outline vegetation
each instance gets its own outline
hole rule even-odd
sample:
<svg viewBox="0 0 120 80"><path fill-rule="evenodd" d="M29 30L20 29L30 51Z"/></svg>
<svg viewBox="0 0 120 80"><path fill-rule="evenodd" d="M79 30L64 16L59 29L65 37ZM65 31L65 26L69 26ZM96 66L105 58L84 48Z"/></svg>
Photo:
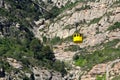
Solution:
<svg viewBox="0 0 120 80"><path fill-rule="evenodd" d="M113 23L115 24L111 26L106 30L108 30L112 31L116 29L120 29L120 22L115 22L117 23Z"/></svg>
<svg viewBox="0 0 120 80"><path fill-rule="evenodd" d="M67 48L63 50L66 51L75 51L80 50L80 47L77 45L71 45Z"/></svg>
<svg viewBox="0 0 120 80"><path fill-rule="evenodd" d="M106 78L105 74L103 75L97 75L96 80L106 80Z"/></svg>
<svg viewBox="0 0 120 80"><path fill-rule="evenodd" d="M80 7L82 8L77 8L76 11L87 10L87 9L91 9L90 5L86 5L84 6Z"/></svg>
<svg viewBox="0 0 120 80"><path fill-rule="evenodd" d="M52 45L58 44L63 40L59 39L61 38L56 36L50 40L50 44L54 44Z"/></svg>
<svg viewBox="0 0 120 80"><path fill-rule="evenodd" d="M12 69L13 69L9 64L9 63L1 60L3 58L0 58L0 64L0 68L4 68L4 70L8 72Z"/></svg>
<svg viewBox="0 0 120 80"><path fill-rule="evenodd" d="M120 0L118 0L113 4L119 4L120 2Z"/></svg>
<svg viewBox="0 0 120 80"><path fill-rule="evenodd" d="M8 32L6 32L10 35L3 35L2 39L1 37L0 40L0 67L2 67L6 70L5 71L9 72L12 70L19 71L11 66L9 64L6 60L7 57L13 58L17 60L22 62L23 68L22 70L26 72L28 72L30 71L29 66L33 66L46 67L46 68L55 70L61 72L62 76L63 76L67 73L65 69L66 66L65 63L55 59L54 53L48 45L44 46L41 42L41 41L34 37L33 33L29 29L33 27L33 21L37 20L42 17L43 17L46 19L53 19L61 13L67 9L71 9L72 7L76 6L78 2L85 1L83 0L78 0L77 2L73 3L68 2L67 5L62 7L63 8L58 8L54 6L51 10L48 11L40 10L38 5L32 1L30 0L5 0L5 3L10 5L10 8L8 5L8 9L2 8L0 8L0 15L1 17L6 19L4 22L4 23L9 25L5 27L8 27ZM75 64L84 68L91 68L93 65L111 60L113 60L119 57L120 57L120 49L112 47L112 46L117 44L120 41L118 40L114 41L116 42L107 43L107 45L103 45L106 47L102 50L98 50L94 52L92 53L94 54L84 54L74 56ZM61 43L61 41L72 41L72 36L70 36L64 39L60 39L60 37L55 37L49 41L51 45L55 45L56 44ZM70 50L71 51L78 51L76 50L81 48L78 46L73 45L64 50L66 51ZM118 22L117 22L107 30L113 30L119 28L120 23ZM97 23L100 21L101 17L100 18L96 18L92 20L89 24L92 24ZM0 32L4 33L3 29L5 28L0 21ZM83 6L80 10L90 9L90 6L86 6ZM48 39L44 36L43 37L43 42L47 44L48 43ZM19 28L16 28L14 25L17 23L21 24ZM67 25L64 29L69 29L71 28ZM25 76L23 80L30 80ZM32 73L31 78L34 80L34 77ZM41 6L45 7L43 6L45 5L43 2ZM97 78L100 79L102 78L98 76ZM93 1L95 0L91 0Z"/></svg>
<svg viewBox="0 0 120 80"><path fill-rule="evenodd" d="M69 36L62 41L66 42L68 41L72 42L73 36Z"/></svg>
<svg viewBox="0 0 120 80"><path fill-rule="evenodd" d="M53 61L55 57L54 58L54 53L52 51L49 46L43 46L38 39L35 39L35 38L31 40L27 46L25 44L25 46L21 44L23 43L19 42L17 41L19 40L8 38L1 38L0 41L0 50L1 54L0 52L1 58L2 56L5 57L11 57L22 62L24 66L24 68L29 65L34 65L34 66L36 65L46 67L50 69L53 69L59 71L63 74L67 73L65 72L67 71L63 68L66 67L62 64L65 64L60 62L61 61ZM6 69L11 69L10 65L6 63L5 64L7 65L2 64L5 68ZM26 56L26 58L25 58L22 56ZM59 64L59 69L57 68L58 66Z"/></svg>
<svg viewBox="0 0 120 80"><path fill-rule="evenodd" d="M112 46L115 46L120 40L114 40L110 42L109 42L104 45L105 48L101 50L97 50L95 51L91 54L87 54L83 53L79 56L77 55L78 56L74 57L75 63L75 65L80 66L84 69L90 69L95 65L101 63L103 63L109 61L114 60L118 58L120 58L120 49L119 48L115 48Z"/></svg>
<svg viewBox="0 0 120 80"><path fill-rule="evenodd" d="M92 19L88 25L94 24L99 22L100 21L102 17L98 18L94 18L93 21Z"/></svg>
<svg viewBox="0 0 120 80"><path fill-rule="evenodd" d="M10 10L8 10L4 8L0 8L0 15L7 18L10 22L17 22L21 24L22 25L24 25L28 27L31 27L31 23L30 22L34 20L38 20L39 17L37 16L41 15L41 13L38 8L38 6L33 4L32 2L28 0L25 1L21 0L23 1L18 1L10 0L12 1L6 0L5 0L7 4L12 5L9 9Z"/></svg>
<svg viewBox="0 0 120 80"><path fill-rule="evenodd" d="M53 19L61 13L61 11L58 7L54 6L49 12L50 13L46 12L43 17L46 19L51 19L52 18Z"/></svg>
<svg viewBox="0 0 120 80"><path fill-rule="evenodd" d="M22 79L25 80L31 80L26 76Z"/></svg>
<svg viewBox="0 0 120 80"><path fill-rule="evenodd" d="M115 77L111 80L119 80L120 79L120 75Z"/></svg>
<svg viewBox="0 0 120 80"><path fill-rule="evenodd" d="M58 8L57 7L53 7L49 12L43 11L40 10L38 5L34 2L30 0L16 0L18 1L12 0L5 0L5 3L11 5L7 7L9 8L8 9L4 8L0 8L0 16L4 18L5 19L4 24L8 24L9 25L5 27L8 27L8 32L5 32L10 35L2 35L5 37L1 37L0 40L0 62L1 62L0 66L4 67L7 72L9 72L12 70L14 70L14 68L7 63L9 62L3 61L3 57L5 59L8 57L10 57L22 62L23 67L23 71L29 72L30 69L27 67L32 66L37 66L46 67L46 68L55 70L61 72L62 75L66 74L65 66L63 62L56 60L53 52L49 46L43 46L43 45L40 40L36 39L33 34L30 30L30 28L32 28L34 24L33 25L33 21L37 20L41 17L45 17L46 19L53 18L54 18L60 13ZM50 43L55 44L59 41L60 41L60 38L58 37L56 37L50 41ZM6 33L2 30L5 29L4 25L0 22L0 32L4 33ZM17 28L13 25L17 23L21 24L19 28ZM44 37L43 38L44 43L46 43L48 38ZM44 8L45 5L44 2L41 2L42 5L40 5ZM25 76L24 80L28 79ZM44 12L44 16L43 14Z"/></svg>
<svg viewBox="0 0 120 80"><path fill-rule="evenodd" d="M47 43L47 37L45 36L43 36L43 43Z"/></svg>
<svg viewBox="0 0 120 80"><path fill-rule="evenodd" d="M75 5L79 2L77 1L74 3L68 2L65 6L61 8L61 11L65 11L64 10L73 8L75 6L77 6Z"/></svg>
<svg viewBox="0 0 120 80"><path fill-rule="evenodd" d="M120 42L120 39L115 39L112 41L110 41L103 45L106 49L110 48L114 48L116 46L114 45L118 45L116 44Z"/></svg>
<svg viewBox="0 0 120 80"><path fill-rule="evenodd" d="M50 13L46 13L44 17L48 19L48 18L51 19L49 18L53 19L54 18L64 11L68 9L70 9L77 5L78 2L84 2L84 0L79 0L74 3L72 3L68 1L68 3L64 6L60 7L62 8L53 7L49 12ZM59 17L59 19L60 19L60 18Z"/></svg>
<svg viewBox="0 0 120 80"><path fill-rule="evenodd" d="M69 25L67 25L62 29L64 30L65 29L69 29L69 30L73 28Z"/></svg>

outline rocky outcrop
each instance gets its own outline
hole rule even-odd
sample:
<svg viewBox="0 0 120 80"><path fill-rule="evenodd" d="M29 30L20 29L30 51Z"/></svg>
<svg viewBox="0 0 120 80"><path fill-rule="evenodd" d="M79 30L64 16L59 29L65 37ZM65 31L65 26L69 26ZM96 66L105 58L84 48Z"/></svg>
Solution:
<svg viewBox="0 0 120 80"><path fill-rule="evenodd" d="M0 8L10 9L8 8L12 7L4 1L6 0L0 0Z"/></svg>
<svg viewBox="0 0 120 80"><path fill-rule="evenodd" d="M1 0L0 3L0 8L4 7L4 0Z"/></svg>
<svg viewBox="0 0 120 80"><path fill-rule="evenodd" d="M39 36L36 36L42 40L42 37L39 37L42 35L47 36L49 38L54 38L55 36L59 36L61 38L67 38L67 37L72 35L76 30L75 27L75 23L77 23L79 24L77 28L79 32L83 34L84 38L85 36L83 43L80 45L83 49L83 47L92 46L96 46L94 45L99 44L105 41L108 36L109 40L113 40L113 37L111 36L119 36L119 31L117 32L111 32L107 31L108 27L109 27L116 22L120 20L119 15L120 17L119 8L120 7L110 7L113 3L117 1L118 0L111 0L113 1L105 0L101 0L98 2L89 2L85 4L84 3L80 3L78 7L78 5L72 9L70 10L68 10L63 13L56 18L54 23L50 23L49 29L44 33L44 30L43 32L38 29L37 30L36 32L38 32L35 34ZM88 8L82 9L80 9L84 7L84 5L86 5L90 7L88 10ZM79 10L76 11L76 8L81 10L77 11ZM39 28L44 28L41 26L39 26ZM44 29L46 30L45 26ZM118 38L120 37L115 37ZM112 15L113 14L115 15Z"/></svg>
<svg viewBox="0 0 120 80"><path fill-rule="evenodd" d="M63 80L61 74L57 72L48 70L43 68L33 67L33 71L35 78L35 80L47 80L45 79L50 80Z"/></svg>
<svg viewBox="0 0 120 80"><path fill-rule="evenodd" d="M105 63L101 64L99 64L94 66L88 73L87 71L87 74L82 75L81 80L96 80L96 76L98 75L102 75L106 72L106 68L107 64Z"/></svg>
<svg viewBox="0 0 120 80"><path fill-rule="evenodd" d="M67 51L65 53L64 49L70 46L69 44L63 44L59 45L52 46L54 47L58 47L53 49L55 54L56 59L58 59L62 61L72 61L72 59L75 54L75 52Z"/></svg>
<svg viewBox="0 0 120 80"><path fill-rule="evenodd" d="M82 44L78 44L80 47L81 48L91 47L114 40L115 39L120 39L119 33L120 35L120 30L118 29L117 29L113 31L110 31L107 29L115 23L120 21L119 15L120 17L120 11L119 7L115 2L118 0L95 0L95 2L88 1L87 3L82 3L84 2L79 3L71 9L65 11L55 18L52 22L50 21L49 25L41 25L34 29L35 31L35 35L38 35L35 37L37 37L42 40L42 36L46 36L46 37L51 39L55 37L56 36L61 37L59 38L64 39L68 37L74 35L72 34L76 31L75 24L77 23L79 24L77 28L79 32L83 34L84 39ZM77 45L72 42L69 41L65 43L64 42L60 45L54 45L58 48L53 50L55 53L56 59L57 59L68 62L66 61L72 61L73 56L77 53L75 52L67 51L66 53L64 50L65 48L72 44L73 45ZM92 68L88 74L82 76L81 79L84 80L94 80L96 79L96 75L98 74L100 74L100 75L105 73L105 70L106 64L98 64ZM67 78L75 80L75 79L78 80L80 76L81 71L79 69L79 72L76 72L76 69L71 69L66 77ZM117 47L119 46L119 42L116 46ZM62 1L61 2L59 8L60 8ZM92 48L91 51L94 51ZM78 74L79 75L74 75L74 74ZM72 77L70 77L71 75L72 73ZM97 74L95 75L92 74ZM56 1L55 3L57 3ZM76 67L75 65L74 67ZM74 73L75 72L77 73Z"/></svg>
<svg viewBox="0 0 120 80"><path fill-rule="evenodd" d="M119 62L115 64L114 64L110 71L110 79L113 80L111 79L118 75L120 75L120 62Z"/></svg>
<svg viewBox="0 0 120 80"><path fill-rule="evenodd" d="M14 68L18 69L22 69L22 67L23 67L21 63L15 59L11 58L7 58L7 62Z"/></svg>
<svg viewBox="0 0 120 80"><path fill-rule="evenodd" d="M44 1L46 3L52 2L50 3L52 3L59 8L62 8L60 7L64 6L69 2L75 3L74 2L78 0L64 0L66 1L60 0L41 0Z"/></svg>

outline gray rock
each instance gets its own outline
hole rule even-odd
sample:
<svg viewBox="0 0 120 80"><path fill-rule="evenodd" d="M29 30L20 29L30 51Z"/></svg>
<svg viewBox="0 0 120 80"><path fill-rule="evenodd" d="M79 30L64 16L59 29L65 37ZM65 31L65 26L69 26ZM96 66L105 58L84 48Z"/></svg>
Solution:
<svg viewBox="0 0 120 80"><path fill-rule="evenodd" d="M37 68L33 68L33 72L36 80L62 80L62 78L61 74L55 71L51 71L44 69L43 69L36 67Z"/></svg>
<svg viewBox="0 0 120 80"><path fill-rule="evenodd" d="M0 0L0 8L4 7L4 0Z"/></svg>

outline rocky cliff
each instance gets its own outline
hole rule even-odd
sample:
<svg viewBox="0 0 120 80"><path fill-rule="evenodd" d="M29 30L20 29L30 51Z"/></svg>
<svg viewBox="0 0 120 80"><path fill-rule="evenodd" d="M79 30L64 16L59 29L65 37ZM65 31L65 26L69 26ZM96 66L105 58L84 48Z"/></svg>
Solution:
<svg viewBox="0 0 120 80"><path fill-rule="evenodd" d="M120 13L120 9L119 4L120 6L119 0L93 0L89 1L85 0L87 1L77 1L69 3L63 4L66 8L65 9L65 10L58 15L58 16L51 21L52 20L45 20L44 19L45 23L36 28L35 26L34 30L35 36L42 40L43 40L44 35L47 38L48 42L55 39L57 37L59 38L57 42L61 44L55 44L53 45L56 58L63 61L71 62L74 55L79 52L82 53L82 52L85 48L88 52L89 53L91 53L97 50L101 50L105 48L104 44L106 44L111 41L118 39L120 39L120 28L119 30L120 22L120 17L119 19ZM77 29L81 35L82 33L84 38L83 43L79 44L76 44L72 42L72 36L75 32L76 30L76 24L78 25L77 28ZM72 45L77 45L83 50L78 49L74 51L73 52L68 50L66 53L65 49L70 47ZM74 75L76 71L74 68L72 74ZM40 20L36 22L36 24L41 23L41 20ZM113 28L117 23L119 27ZM80 71L76 73L80 75ZM87 79L83 78L82 80L87 80ZM77 80L78 80L78 77L76 77L76 79ZM62 9L62 7L58 7L61 9ZM66 6L64 5L67 5L67 8ZM75 62L71 63L74 64L74 63ZM76 80L75 79L72 78L74 80ZM91 80L89 78L88 80ZM62 0L61 3L63 2ZM72 72L71 70L70 72ZM94 77L93 79L95 79ZM104 67L105 69L105 66ZM74 77L75 78L75 75ZM92 77L91 79L92 80Z"/></svg>
<svg viewBox="0 0 120 80"><path fill-rule="evenodd" d="M34 80L94 80L105 79L106 66L112 61L120 58L120 49L119 51L120 45L120 0L25 0L27 1L21 0L22 1L16 0L1 0L0 3L0 54L0 58L1 66L5 68L6 73L5 77L0 77L1 79L6 78L9 80L14 78L18 80L22 79L29 80L29 79ZM72 36L76 31L76 27L79 34L80 33L83 34L83 43L79 44L72 43ZM115 77L114 73L115 74L119 75L119 63L113 65L110 75L111 80ZM117 69L116 68L117 65Z"/></svg>

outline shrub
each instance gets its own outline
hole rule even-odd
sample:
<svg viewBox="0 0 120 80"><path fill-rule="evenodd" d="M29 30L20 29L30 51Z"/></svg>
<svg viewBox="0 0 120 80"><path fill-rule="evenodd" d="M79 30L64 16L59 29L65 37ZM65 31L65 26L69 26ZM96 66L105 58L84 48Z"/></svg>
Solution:
<svg viewBox="0 0 120 80"><path fill-rule="evenodd" d="M94 18L94 19L90 21L89 25L94 24L99 22L102 17L98 18Z"/></svg>
<svg viewBox="0 0 120 80"><path fill-rule="evenodd" d="M115 77L111 80L119 80L120 79L120 75Z"/></svg>
<svg viewBox="0 0 120 80"><path fill-rule="evenodd" d="M80 7L82 8L77 8L76 11L87 10L87 9L91 9L90 5L86 5L84 6Z"/></svg>
<svg viewBox="0 0 120 80"><path fill-rule="evenodd" d="M70 30L71 29L70 25L66 25L63 29L64 30L65 29L69 29Z"/></svg>
<svg viewBox="0 0 120 80"><path fill-rule="evenodd" d="M71 45L67 48L63 50L66 51L73 51L73 52L81 49L80 48L78 45Z"/></svg>
<svg viewBox="0 0 120 80"><path fill-rule="evenodd" d="M25 80L31 80L26 76L22 79Z"/></svg>
<svg viewBox="0 0 120 80"><path fill-rule="evenodd" d="M47 41L47 37L43 36L43 43L46 43Z"/></svg>
<svg viewBox="0 0 120 80"><path fill-rule="evenodd" d="M73 60L78 60L79 59L79 55L76 54L73 56Z"/></svg>
<svg viewBox="0 0 120 80"><path fill-rule="evenodd" d="M35 51L33 52L37 52L41 50L42 46L42 45L38 39L33 39L30 44L30 50Z"/></svg>
<svg viewBox="0 0 120 80"><path fill-rule="evenodd" d="M103 75L98 75L96 76L96 80L106 80L106 75L105 74Z"/></svg>
<svg viewBox="0 0 120 80"><path fill-rule="evenodd" d="M46 46L42 47L42 50L43 58L50 60L53 60L55 57L53 52L50 48L49 46Z"/></svg>
<svg viewBox="0 0 120 80"><path fill-rule="evenodd" d="M60 37L54 37L51 41L50 39L50 43L56 45L54 44L58 44L61 40Z"/></svg>
<svg viewBox="0 0 120 80"><path fill-rule="evenodd" d="M115 39L112 41L110 41L105 44L102 45L106 48L112 48L116 45L117 45L118 42L120 42L120 39Z"/></svg>
<svg viewBox="0 0 120 80"><path fill-rule="evenodd" d="M80 58L76 57L78 58L74 58L75 64L75 65L82 66L80 67L87 69L85 68L89 69L93 68L91 67L97 64L106 62L114 60L118 58L120 58L120 49L118 48L113 48L113 46L111 47L110 45L108 46L102 50L97 50L95 51L91 54L87 54L83 53L85 54L82 53L79 57ZM108 44L107 42L106 44Z"/></svg>
<svg viewBox="0 0 120 80"><path fill-rule="evenodd" d="M73 36L69 36L66 38L62 40L65 42L69 41L72 42L73 38Z"/></svg>
<svg viewBox="0 0 120 80"><path fill-rule="evenodd" d="M61 72L62 76L63 76L68 73L67 72L65 69L65 65L64 62L59 61L55 61L55 63L53 65L56 70L60 72Z"/></svg>
<svg viewBox="0 0 120 80"><path fill-rule="evenodd" d="M85 59L79 59L75 61L75 65L83 67L83 66L87 64L87 60Z"/></svg>
<svg viewBox="0 0 120 80"><path fill-rule="evenodd" d="M113 23L115 24L111 26L106 30L108 30L112 31L116 29L120 29L120 22L115 22L117 23Z"/></svg>
<svg viewBox="0 0 120 80"><path fill-rule="evenodd" d="M50 11L45 13L44 16L45 20L46 19L54 18L60 14L60 9L58 7L54 6Z"/></svg>

